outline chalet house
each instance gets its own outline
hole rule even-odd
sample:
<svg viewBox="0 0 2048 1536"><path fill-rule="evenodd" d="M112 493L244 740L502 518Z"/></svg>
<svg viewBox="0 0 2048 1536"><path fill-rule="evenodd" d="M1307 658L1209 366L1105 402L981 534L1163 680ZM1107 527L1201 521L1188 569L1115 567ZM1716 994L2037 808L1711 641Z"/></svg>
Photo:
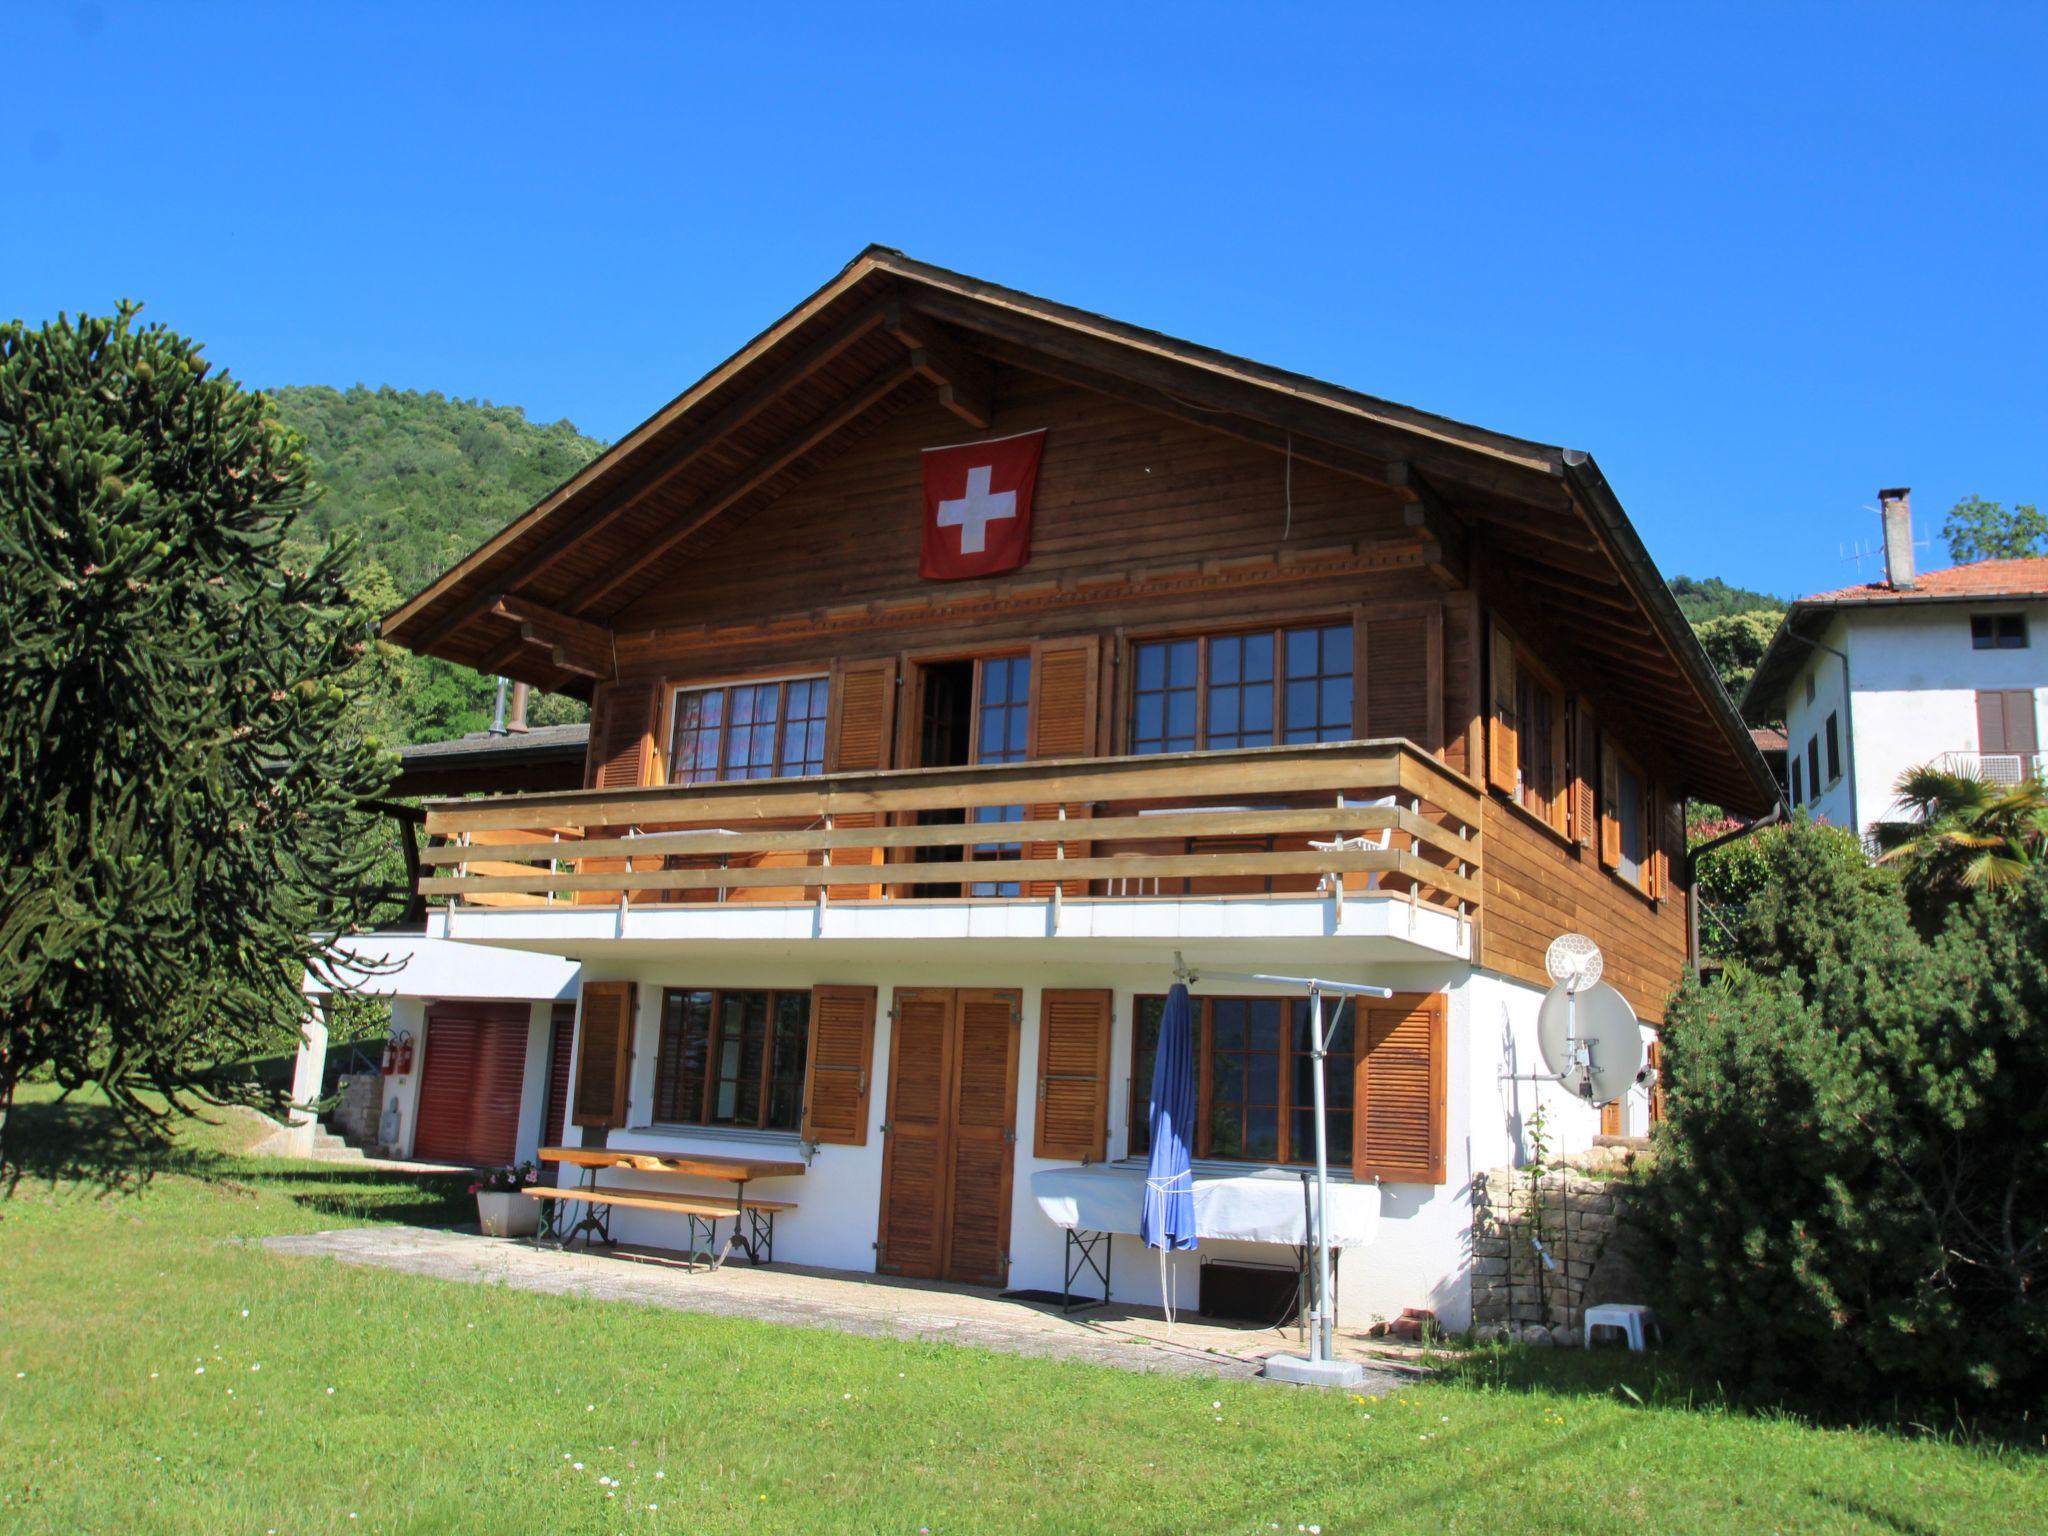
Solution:
<svg viewBox="0 0 2048 1536"><path fill-rule="evenodd" d="M1338 1301L1350 1320L1426 1304L1453 1328L1467 1319L1471 1179L1515 1159L1532 1108L1546 1102L1553 1149L1588 1143L1601 1113L1528 1077L1549 941L1584 931L1644 1023L1654 1028L1689 956L1685 797L1755 814L1776 801L1772 780L1606 480L1589 457L1465 425L873 249L385 621L395 643L591 700L594 719L580 789L434 800L424 812L429 937L580 964L565 1138L585 1150L781 1158L775 1258L852 1270L1059 1291L1070 1268L1066 1237L1033 1196L1033 1176L1086 1164L1141 1182L1154 1040L1176 964L1390 985L1397 995L1339 1019L1330 1050L1330 1128L1342 1179L1379 1192L1377 1236L1341 1266ZM1305 1002L1276 986L1198 982L1199 1176L1294 1175L1313 1156ZM615 1238L679 1249L692 1238L681 1215L616 1209ZM1160 1274L1128 1235L1111 1239L1114 1294L1156 1300ZM1205 1245L1198 1262L1294 1258L1251 1242ZM1641 1093L1615 1111L1622 1129L1643 1129Z"/></svg>
<svg viewBox="0 0 2048 1536"><path fill-rule="evenodd" d="M1786 720L1785 781L1791 805L1867 838L1874 824L1898 819L1895 787L1902 773L1926 765L2006 784L2048 776L2041 748L2044 700L2048 698L2048 655L2033 642L2048 635L2048 557L1990 560L1922 573L1915 570L1909 490L1881 490L1885 569L1883 580L1801 598L1790 606L1746 693L1745 708Z"/></svg>

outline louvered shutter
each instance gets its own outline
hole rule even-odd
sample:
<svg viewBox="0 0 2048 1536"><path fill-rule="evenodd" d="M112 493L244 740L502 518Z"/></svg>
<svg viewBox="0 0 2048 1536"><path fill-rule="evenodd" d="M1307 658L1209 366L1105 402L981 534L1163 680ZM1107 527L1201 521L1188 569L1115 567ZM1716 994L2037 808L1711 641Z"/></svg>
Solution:
<svg viewBox="0 0 2048 1536"><path fill-rule="evenodd" d="M1009 1220L1014 1154L1014 1132L1021 993L1013 989L962 989L957 995L953 1111L947 1139L949 1207L943 1277L955 1283L1001 1285L1007 1280Z"/></svg>
<svg viewBox="0 0 2048 1536"><path fill-rule="evenodd" d="M1599 858L1603 866L1612 869L1619 868L1621 849L1621 825L1619 815L1619 776L1617 759L1611 746L1603 739L1600 750Z"/></svg>
<svg viewBox="0 0 2048 1536"><path fill-rule="evenodd" d="M1516 658L1513 642L1499 625L1491 628L1490 661L1490 681L1491 703L1488 750L1488 777L1493 786L1512 795L1517 790L1519 754L1516 712L1517 696Z"/></svg>
<svg viewBox="0 0 2048 1536"><path fill-rule="evenodd" d="M1361 1047L1356 1059L1353 1165L1355 1176L1408 1182L1441 1183L1445 1181L1446 1037L1441 997L1398 997L1363 1009L1356 1037Z"/></svg>
<svg viewBox="0 0 2048 1536"><path fill-rule="evenodd" d="M952 1070L954 992L946 989L898 989L893 998L889 1090L877 1269L885 1273L924 1278L937 1277L943 1261L943 1228L946 1205L946 1118Z"/></svg>
<svg viewBox="0 0 2048 1536"><path fill-rule="evenodd" d="M1108 990L1047 989L1042 993L1039 1049L1037 1118L1034 1151L1036 1157L1100 1162L1106 1157L1107 1121L1111 1049L1112 995Z"/></svg>
<svg viewBox="0 0 2048 1536"><path fill-rule="evenodd" d="M587 981L583 982L572 1119L577 1126L617 1128L626 1125L633 1040L636 989L634 983L615 981Z"/></svg>
<svg viewBox="0 0 2048 1536"><path fill-rule="evenodd" d="M567 1122L569 1085L572 1074L576 1006L572 1003L557 1003L552 1010L549 1055L547 1107L542 1139L543 1145L560 1145Z"/></svg>
<svg viewBox="0 0 2048 1536"><path fill-rule="evenodd" d="M1599 771L1597 727L1592 707L1581 697L1573 701L1574 725L1571 790L1572 802L1569 834L1582 848L1593 848L1599 840L1596 787Z"/></svg>
<svg viewBox="0 0 2048 1536"><path fill-rule="evenodd" d="M1095 755L1100 665L1099 640L1092 636L1077 640L1037 643L1032 652L1031 754L1033 760L1091 757ZM1027 844L1025 857L1051 860L1063 846L1065 858L1087 858L1091 846L1085 842ZM1056 888L1069 897L1086 895L1086 881L1028 881L1024 888L1028 896L1050 896ZM1032 819L1056 819L1062 808L1055 803L1030 805L1026 814ZM1090 815L1091 806L1072 803L1064 808L1067 820L1080 820Z"/></svg>
<svg viewBox="0 0 2048 1536"><path fill-rule="evenodd" d="M896 662L891 658L847 664L834 664L826 771L831 773L877 771L890 766L896 706ZM886 862L881 847L833 849L832 865L873 866ZM833 899L872 899L882 894L881 885L830 886L829 893ZM882 824L879 813L842 814L835 818L835 829L866 828Z"/></svg>
<svg viewBox="0 0 2048 1536"><path fill-rule="evenodd" d="M874 987L825 985L812 988L802 1133L804 1139L821 1144L864 1145L867 1139L868 1111L877 992Z"/></svg>
<svg viewBox="0 0 2048 1536"><path fill-rule="evenodd" d="M1422 611L1379 614L1363 609L1354 620L1357 630L1354 660L1357 729L1363 738L1375 740L1406 738L1432 754L1442 750L1442 615L1440 607Z"/></svg>
<svg viewBox="0 0 2048 1536"><path fill-rule="evenodd" d="M595 703L586 757L586 788L613 790L635 788L644 783L657 687L652 683L602 685ZM613 856L578 860L577 872L591 874L624 872L636 866L624 857ZM617 892L581 891L572 894L573 904L612 905L619 900ZM594 839L618 835L622 828L594 825L585 834ZM658 861L650 861L646 867L660 868Z"/></svg>

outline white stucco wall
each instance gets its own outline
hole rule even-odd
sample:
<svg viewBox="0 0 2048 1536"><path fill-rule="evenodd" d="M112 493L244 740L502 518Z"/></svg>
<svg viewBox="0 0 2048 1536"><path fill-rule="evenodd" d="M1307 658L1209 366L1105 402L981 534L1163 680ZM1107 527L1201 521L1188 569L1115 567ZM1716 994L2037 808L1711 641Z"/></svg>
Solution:
<svg viewBox="0 0 2048 1536"><path fill-rule="evenodd" d="M1851 826L1851 782L1855 801L1853 821L1860 833L1892 814L1899 775L1951 752L1980 752L1975 694L1986 689L2033 689L2037 740L2048 745L2048 604L1986 603L1982 605L1935 603L1845 609L1819 638L1847 654L1854 697L1845 719L1845 771L1843 779L1808 800L1815 818ZM1828 712L1842 710L1842 663L1835 655L1814 650L1787 688L1786 713L1790 752L1803 756L1808 740L1821 735ZM2025 613L2030 644L2018 650L1975 650L1971 643L1970 616L1977 613ZM1805 679L1814 678L1816 695L1811 705L1805 701Z"/></svg>
<svg viewBox="0 0 2048 1536"><path fill-rule="evenodd" d="M610 1133L608 1147L736 1152L748 1147L794 1158L801 1145L794 1136L649 1127L663 987L788 988L824 983L874 985L878 1000L868 1140L864 1146L822 1146L802 1179L756 1188L762 1198L793 1198L800 1207L777 1220L777 1260L868 1272L874 1268L888 1094L891 995L897 987L1016 986L1023 990L1010 1239L1012 1289L1060 1289L1064 1234L1042 1216L1030 1192L1031 1174L1056 1163L1033 1156L1040 993L1047 987L1108 988L1114 998L1109 1156L1127 1152L1133 999L1171 984L1167 968L1067 961L992 967L971 951L914 965L899 959L823 963L804 956L750 959L741 954L714 973L695 963L588 964L589 978L638 982L628 1128ZM1443 1185L1386 1184L1377 1242L1344 1257L1338 1299L1347 1327L1415 1305L1431 1307L1452 1330L1469 1324L1468 1248L1473 1177L1526 1155L1528 1116L1540 1098L1553 1106L1550 1135L1553 1152L1583 1148L1599 1130L1599 1113L1550 1085L1502 1082L1503 1072L1536 1072L1535 1019L1541 991L1452 961L1330 968L1331 979L1370 981L1406 992L1447 991L1447 1177ZM1159 1259L1131 1237L1118 1237L1111 1262L1117 1298L1155 1304L1160 1296ZM683 1221L656 1213L619 1210L612 1231L622 1241L665 1247L684 1246ZM1291 1250L1248 1244L1209 1244L1201 1255L1291 1264ZM1200 1255L1177 1258L1179 1302L1193 1307ZM1217 982L1196 990L1221 995L1286 995L1274 989ZM675 1180L608 1171L605 1180L676 1188Z"/></svg>

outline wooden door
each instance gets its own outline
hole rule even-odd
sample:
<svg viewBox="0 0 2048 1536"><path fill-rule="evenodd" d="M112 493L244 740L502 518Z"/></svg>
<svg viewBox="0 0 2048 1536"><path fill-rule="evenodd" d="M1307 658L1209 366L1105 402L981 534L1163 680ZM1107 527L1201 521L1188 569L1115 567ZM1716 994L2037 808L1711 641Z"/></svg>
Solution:
<svg viewBox="0 0 2048 1536"><path fill-rule="evenodd" d="M900 989L895 995L877 1268L884 1273L995 1286L1005 1283L1013 1175L1021 993L1015 989Z"/></svg>

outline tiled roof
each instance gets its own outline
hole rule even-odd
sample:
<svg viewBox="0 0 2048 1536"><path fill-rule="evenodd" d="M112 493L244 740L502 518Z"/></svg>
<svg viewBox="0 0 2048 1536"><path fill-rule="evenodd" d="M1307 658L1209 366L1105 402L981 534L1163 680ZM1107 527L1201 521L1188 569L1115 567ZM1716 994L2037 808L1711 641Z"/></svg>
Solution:
<svg viewBox="0 0 2048 1536"><path fill-rule="evenodd" d="M1810 595L1799 602L1826 603L2004 596L2048 596L2048 556L1983 561L1920 574L1912 590L1898 590L1881 581Z"/></svg>
<svg viewBox="0 0 2048 1536"><path fill-rule="evenodd" d="M1752 740L1760 753L1786 752L1788 746L1788 737L1784 730L1772 727L1753 727L1750 732Z"/></svg>

